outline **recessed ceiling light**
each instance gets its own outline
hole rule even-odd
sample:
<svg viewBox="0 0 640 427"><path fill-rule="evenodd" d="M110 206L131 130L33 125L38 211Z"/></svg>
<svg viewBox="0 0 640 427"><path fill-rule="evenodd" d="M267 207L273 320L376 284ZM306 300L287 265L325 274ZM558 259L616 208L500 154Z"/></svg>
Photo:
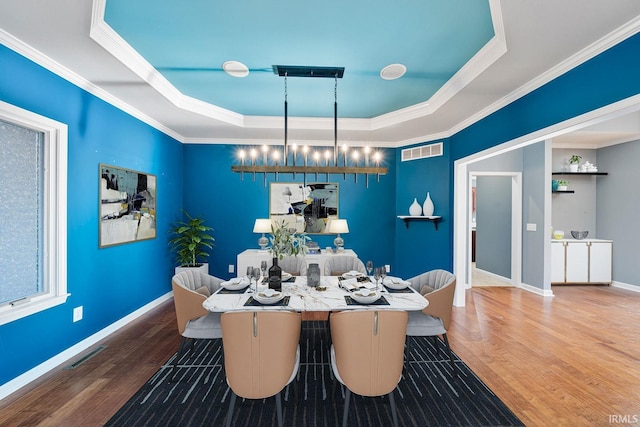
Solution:
<svg viewBox="0 0 640 427"><path fill-rule="evenodd" d="M245 77L249 74L249 70L246 65L240 62L236 61L225 61L222 66L223 70L230 76L240 78Z"/></svg>
<svg viewBox="0 0 640 427"><path fill-rule="evenodd" d="M391 64L381 69L380 74L381 78L387 80L393 80L401 77L405 74L406 70L406 66L402 64Z"/></svg>

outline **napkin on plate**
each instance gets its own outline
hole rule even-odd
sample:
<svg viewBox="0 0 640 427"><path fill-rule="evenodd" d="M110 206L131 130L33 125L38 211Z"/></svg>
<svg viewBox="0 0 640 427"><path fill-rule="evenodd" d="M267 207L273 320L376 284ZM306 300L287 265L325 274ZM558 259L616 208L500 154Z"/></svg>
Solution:
<svg viewBox="0 0 640 427"><path fill-rule="evenodd" d="M348 279L344 279L340 281L340 286L345 289L349 291L356 290L354 289L358 289L361 287L359 282L358 281L356 277Z"/></svg>
<svg viewBox="0 0 640 427"><path fill-rule="evenodd" d="M391 276L388 276L384 278L383 283L384 285L388 285L397 287L401 286L405 286L405 287L410 285L410 282L404 280L400 278Z"/></svg>

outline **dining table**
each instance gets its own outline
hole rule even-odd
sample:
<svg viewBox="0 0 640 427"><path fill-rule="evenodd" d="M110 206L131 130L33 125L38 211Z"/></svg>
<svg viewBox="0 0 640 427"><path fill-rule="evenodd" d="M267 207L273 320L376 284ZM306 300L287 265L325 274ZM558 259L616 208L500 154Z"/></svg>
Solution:
<svg viewBox="0 0 640 427"><path fill-rule="evenodd" d="M283 281L281 291L284 296L278 302L263 304L254 297L255 293L264 293L268 287L265 280L260 279L243 289L232 290L221 288L207 298L203 303L204 308L211 312L225 312L245 310L284 310L302 312L327 312L360 309L417 311L425 308L428 304L427 300L410 286L400 289L384 286L382 282L377 286L372 278L356 282L339 276L321 276L319 284L315 286L307 286L307 276L294 276L288 281ZM381 298L369 304L361 304L353 298L353 293L361 289L377 290Z"/></svg>

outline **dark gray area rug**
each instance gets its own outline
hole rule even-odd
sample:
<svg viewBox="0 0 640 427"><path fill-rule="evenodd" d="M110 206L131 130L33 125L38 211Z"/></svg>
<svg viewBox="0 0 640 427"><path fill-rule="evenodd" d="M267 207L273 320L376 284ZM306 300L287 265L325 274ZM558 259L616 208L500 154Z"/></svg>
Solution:
<svg viewBox="0 0 640 427"><path fill-rule="evenodd" d="M400 426L522 426L522 423L458 357L454 359L460 375L454 377L442 343L438 355L431 339L410 337L410 351L408 367L395 393ZM226 383L222 366L223 355L220 341L200 341L191 354L184 355L179 362L175 382L169 382L174 356L118 411L106 426L224 426L231 392ZM283 392L283 419L286 426L304 427L341 425L344 396L343 388L335 384L330 364L328 335L324 322L303 322L301 337L301 364L297 377ZM392 424L388 397L368 398L352 395L349 418L349 426L380 426ZM275 398L257 400L237 399L233 422L235 426L276 426Z"/></svg>

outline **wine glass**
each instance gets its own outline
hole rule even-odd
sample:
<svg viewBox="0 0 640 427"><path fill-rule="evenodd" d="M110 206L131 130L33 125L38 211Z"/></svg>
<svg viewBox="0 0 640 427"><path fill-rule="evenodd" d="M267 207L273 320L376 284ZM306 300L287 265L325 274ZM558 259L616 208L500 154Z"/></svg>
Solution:
<svg viewBox="0 0 640 427"><path fill-rule="evenodd" d="M248 292L251 293L253 292L251 285L251 280L253 272L253 268L252 266L248 266L246 270L246 276L249 280L250 281L249 288Z"/></svg>
<svg viewBox="0 0 640 427"><path fill-rule="evenodd" d="M373 272L373 262L370 260L366 262L366 269L368 273L369 276L371 276Z"/></svg>
<svg viewBox="0 0 640 427"><path fill-rule="evenodd" d="M261 266L262 276L263 278L266 277L267 268L267 264L268 265L266 260L262 260L264 261L261 261Z"/></svg>
<svg viewBox="0 0 640 427"><path fill-rule="evenodd" d="M381 267L380 268L380 276L382 283L383 287L381 288L384 289L384 280L387 274L386 268L387 267L383 266Z"/></svg>
<svg viewBox="0 0 640 427"><path fill-rule="evenodd" d="M374 270L374 277L376 284L376 291L378 291L378 283L381 276L381 272L379 267L376 267Z"/></svg>
<svg viewBox="0 0 640 427"><path fill-rule="evenodd" d="M258 280L259 280L261 276L261 272L260 268L256 268L258 267L252 269L252 277L255 281L255 290L256 294L258 291L258 287L257 289L258 284Z"/></svg>

